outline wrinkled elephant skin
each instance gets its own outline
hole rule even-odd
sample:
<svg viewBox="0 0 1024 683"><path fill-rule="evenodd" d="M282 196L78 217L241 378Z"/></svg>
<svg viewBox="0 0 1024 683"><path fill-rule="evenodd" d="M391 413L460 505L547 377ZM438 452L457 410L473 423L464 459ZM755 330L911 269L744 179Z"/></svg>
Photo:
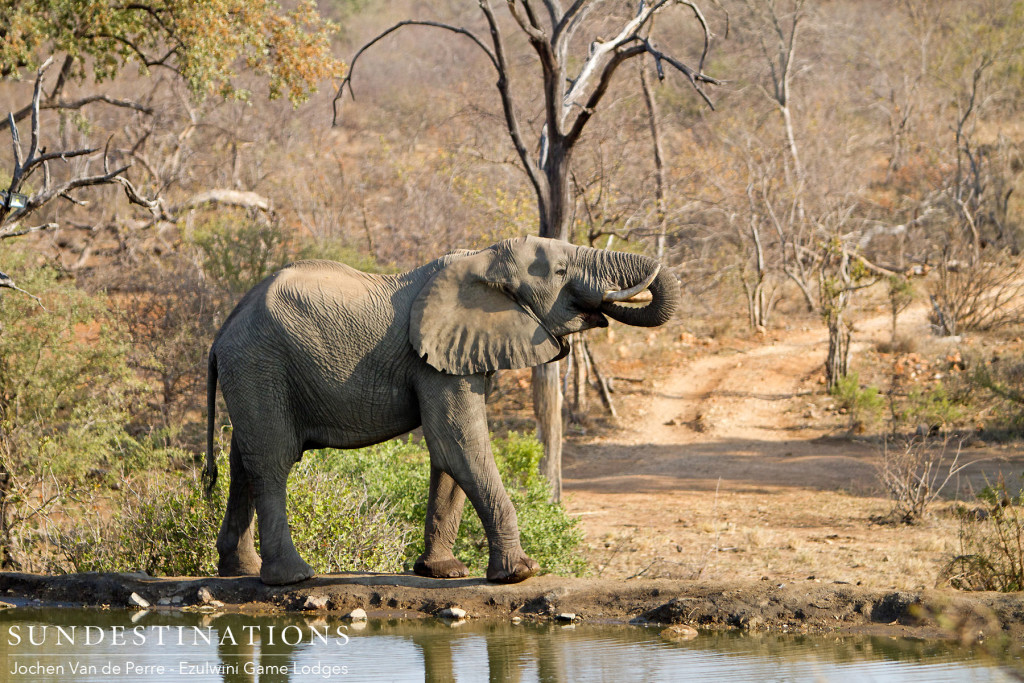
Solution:
<svg viewBox="0 0 1024 683"><path fill-rule="evenodd" d="M520 582L540 570L520 545L516 513L502 484L491 451L484 404L489 376L497 370L528 367L560 359L567 351L566 335L608 324L606 316L631 325L656 326L670 319L679 301L678 282L652 259L531 237L505 241L478 252L454 252L402 275L371 275L331 261L297 261L263 281L244 296L215 337L209 356L207 485L216 479L213 445L215 393L219 381L234 430L229 455L230 483L226 513L217 540L220 575L258 574L266 584L292 584L314 575L294 547L286 515L286 482L290 469L306 450L320 447L357 448L387 440L422 425L430 454L431 472L425 532L427 549L414 565L417 574L442 578L465 577L468 569L451 553L466 497L481 517L489 545L488 581L503 583ZM621 301L642 288L646 305ZM259 525L260 555L254 549L254 516Z"/></svg>

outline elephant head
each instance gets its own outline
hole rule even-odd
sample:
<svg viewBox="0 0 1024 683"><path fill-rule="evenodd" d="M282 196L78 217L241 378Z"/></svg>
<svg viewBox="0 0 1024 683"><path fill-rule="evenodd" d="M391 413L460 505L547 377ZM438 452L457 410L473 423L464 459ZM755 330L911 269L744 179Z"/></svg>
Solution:
<svg viewBox="0 0 1024 683"><path fill-rule="evenodd" d="M436 369L451 374L467 374L528 367L556 360L568 353L563 337L576 332L608 325L607 316L629 325L651 327L668 322L679 302L679 283L653 259L639 255L575 246L562 241L533 237L505 240L484 250L454 257L430 279L417 296L411 311L410 339L417 353Z"/></svg>

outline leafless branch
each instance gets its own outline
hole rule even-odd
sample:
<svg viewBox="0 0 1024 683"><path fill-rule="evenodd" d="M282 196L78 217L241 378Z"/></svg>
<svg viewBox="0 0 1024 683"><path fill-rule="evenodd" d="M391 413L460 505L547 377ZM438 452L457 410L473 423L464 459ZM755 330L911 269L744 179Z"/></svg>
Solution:
<svg viewBox="0 0 1024 683"><path fill-rule="evenodd" d="M350 60L348 72L339 87L333 101L334 112L333 119L333 125L338 125L339 117L338 102L342 97L347 85L351 97L354 101L354 91L351 81L358 60L367 50L387 36L407 26L423 26L436 28L466 36L484 52L500 75L503 71L495 54L473 33L467 29L440 22L425 20L404 20L390 27L362 46Z"/></svg>

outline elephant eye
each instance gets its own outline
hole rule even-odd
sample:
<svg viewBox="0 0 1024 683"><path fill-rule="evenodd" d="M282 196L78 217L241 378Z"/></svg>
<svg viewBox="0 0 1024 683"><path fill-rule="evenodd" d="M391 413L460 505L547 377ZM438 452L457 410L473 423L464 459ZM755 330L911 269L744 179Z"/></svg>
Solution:
<svg viewBox="0 0 1024 683"><path fill-rule="evenodd" d="M555 274L561 277L565 276L568 270L564 267L558 267L560 268L556 269Z"/></svg>

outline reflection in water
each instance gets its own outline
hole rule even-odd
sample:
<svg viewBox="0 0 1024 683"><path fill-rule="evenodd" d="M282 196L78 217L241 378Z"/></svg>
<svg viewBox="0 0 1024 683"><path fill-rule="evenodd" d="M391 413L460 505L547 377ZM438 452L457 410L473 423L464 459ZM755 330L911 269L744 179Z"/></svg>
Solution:
<svg viewBox="0 0 1024 683"><path fill-rule="evenodd" d="M340 680L471 681L681 680L795 680L818 681L858 679L914 681L955 680L990 681L1020 680L1011 669L1020 661L1008 655L996 663L981 653L949 643L888 638L710 634L683 643L661 640L657 630L637 627L479 622L453 624L431 619L414 621L382 620L353 625L330 617L293 614L269 616L172 612L131 613L123 611L18 608L0 613L0 681L223 681L228 682Z"/></svg>

